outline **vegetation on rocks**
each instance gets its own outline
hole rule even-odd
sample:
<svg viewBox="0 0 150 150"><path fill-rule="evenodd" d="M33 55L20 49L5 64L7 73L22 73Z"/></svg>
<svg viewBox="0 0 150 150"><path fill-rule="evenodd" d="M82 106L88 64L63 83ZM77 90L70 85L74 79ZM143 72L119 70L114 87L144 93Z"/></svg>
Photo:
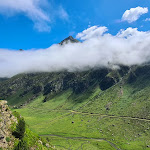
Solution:
<svg viewBox="0 0 150 150"><path fill-rule="evenodd" d="M52 149L51 145L48 142L49 147L46 146L46 142L41 138L37 135L33 133L33 132L29 130L25 122L23 117L21 117L19 113L16 112L12 113L9 109L6 101L0 101L1 112L0 133L0 148L4 150L10 149L19 150L26 150L35 149L39 149L43 150Z"/></svg>

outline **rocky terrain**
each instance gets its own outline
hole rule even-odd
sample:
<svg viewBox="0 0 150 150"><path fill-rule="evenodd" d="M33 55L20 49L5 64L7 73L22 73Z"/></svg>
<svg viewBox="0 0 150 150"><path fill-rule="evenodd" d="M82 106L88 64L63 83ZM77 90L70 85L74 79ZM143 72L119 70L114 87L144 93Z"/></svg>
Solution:
<svg viewBox="0 0 150 150"><path fill-rule="evenodd" d="M78 43L79 41L75 39L71 36L70 36L66 38L58 44L62 45L67 44L70 42L71 43Z"/></svg>
<svg viewBox="0 0 150 150"><path fill-rule="evenodd" d="M13 116L11 111L9 109L7 103L7 101L0 101L0 147L4 149L8 149L13 147L15 138L14 137L12 134L12 132L11 128L12 124L17 123L17 118Z"/></svg>
<svg viewBox="0 0 150 150"><path fill-rule="evenodd" d="M10 111L8 105L7 106L7 101L1 100L0 103L0 150L34 150L39 149L43 150L52 149L54 148L46 141L43 141L42 138L41 138L28 129L28 127L27 127L23 117L21 117L19 113Z"/></svg>

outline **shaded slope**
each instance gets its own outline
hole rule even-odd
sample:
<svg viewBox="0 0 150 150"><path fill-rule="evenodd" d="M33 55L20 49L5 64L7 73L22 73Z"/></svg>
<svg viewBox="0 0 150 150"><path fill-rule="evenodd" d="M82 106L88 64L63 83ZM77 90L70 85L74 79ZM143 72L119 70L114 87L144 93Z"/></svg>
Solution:
<svg viewBox="0 0 150 150"><path fill-rule="evenodd" d="M0 83L0 98L3 99L7 99L10 105L21 106L27 103L28 103L37 97L41 94L42 94L47 97L45 97L45 101L50 98L54 96L58 93L69 89L72 89L73 93L78 94L82 93L90 88L90 87L99 85L102 90L105 90L113 85L118 82L121 77L122 76L128 71L128 67L122 67L119 71L108 69L102 69L92 70L81 72L66 72L44 73L23 74L17 75L9 79L4 82Z"/></svg>

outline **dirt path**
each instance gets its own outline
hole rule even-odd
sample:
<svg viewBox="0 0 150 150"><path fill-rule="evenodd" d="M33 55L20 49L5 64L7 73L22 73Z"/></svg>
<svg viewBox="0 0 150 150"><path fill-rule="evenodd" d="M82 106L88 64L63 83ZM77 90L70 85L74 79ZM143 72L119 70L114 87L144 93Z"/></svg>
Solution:
<svg viewBox="0 0 150 150"><path fill-rule="evenodd" d="M108 115L104 114L92 113L84 112L80 112L73 110L61 110L61 113L63 111L66 113L62 115L57 117L56 118L49 121L49 124L51 124L59 120L61 120L68 116L72 114L79 114L93 116L99 116L105 118L106 117L113 118L128 119L133 120L137 120L141 121L150 122L150 119L142 118L132 117L126 116L122 116ZM60 111L58 110L50 110L53 111ZM40 124L42 123L37 123Z"/></svg>
<svg viewBox="0 0 150 150"><path fill-rule="evenodd" d="M116 147L118 146L113 143L105 139L101 138L95 138L81 137L66 137L58 135L48 134L46 135L38 135L41 136L46 136L57 137L61 137L62 138L76 140L74 139L79 140L91 140L99 142L102 141L106 141L108 143L117 150L122 150Z"/></svg>
<svg viewBox="0 0 150 150"><path fill-rule="evenodd" d="M123 118L127 119L138 120L143 121L150 122L150 119L142 118L132 117L126 116L122 116L108 115L101 114L93 113L79 112L73 110L69 110L71 113L78 114L90 115L93 116L91 115L96 116L100 116L114 118Z"/></svg>
<svg viewBox="0 0 150 150"><path fill-rule="evenodd" d="M80 114L84 115L97 116L106 117L115 118L128 119L133 120L137 120L141 121L150 122L150 119L142 118L132 117L126 116L122 116L108 115L104 114L92 113L84 112L80 112L73 110L51 110L54 111L61 111L62 113L62 111L66 112L66 113L62 115L57 117L54 119L50 120L49 124L50 122L50 124L55 122L56 121L60 120L70 115L71 114Z"/></svg>

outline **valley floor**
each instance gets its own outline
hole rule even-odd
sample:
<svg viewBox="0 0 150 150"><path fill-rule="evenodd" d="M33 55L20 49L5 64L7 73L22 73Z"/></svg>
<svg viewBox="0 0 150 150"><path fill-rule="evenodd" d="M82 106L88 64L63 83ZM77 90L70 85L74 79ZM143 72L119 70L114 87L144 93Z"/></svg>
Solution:
<svg viewBox="0 0 150 150"><path fill-rule="evenodd" d="M59 150L63 150L67 149L74 150L129 150L143 150L150 149L150 134L149 130L150 126L150 119L141 117L132 116L132 114L124 113L117 113L116 110L108 111L106 109L107 105L102 103L104 102L99 100L99 95L102 99L104 97L98 89L95 90L91 96L80 103L73 102L67 99L71 95L71 91L69 90L62 94L58 95L52 99L44 103L43 102L44 97L42 96L36 99L26 106L20 109L16 109L25 119L30 129L38 134L43 137ZM120 102L119 106L121 107L116 106L116 108L127 107ZM105 106L105 110L101 110L100 108L104 108L101 105ZM123 96L120 100L124 101L125 99ZM119 94L120 96L120 92L117 92L117 98ZM83 94L80 98L83 99ZM110 101L107 101L108 106ZM117 91L121 89L116 88ZM116 101L119 100L115 97ZM124 93L126 92L124 89ZM110 91L108 91L110 95ZM111 94L110 98L112 98Z"/></svg>

